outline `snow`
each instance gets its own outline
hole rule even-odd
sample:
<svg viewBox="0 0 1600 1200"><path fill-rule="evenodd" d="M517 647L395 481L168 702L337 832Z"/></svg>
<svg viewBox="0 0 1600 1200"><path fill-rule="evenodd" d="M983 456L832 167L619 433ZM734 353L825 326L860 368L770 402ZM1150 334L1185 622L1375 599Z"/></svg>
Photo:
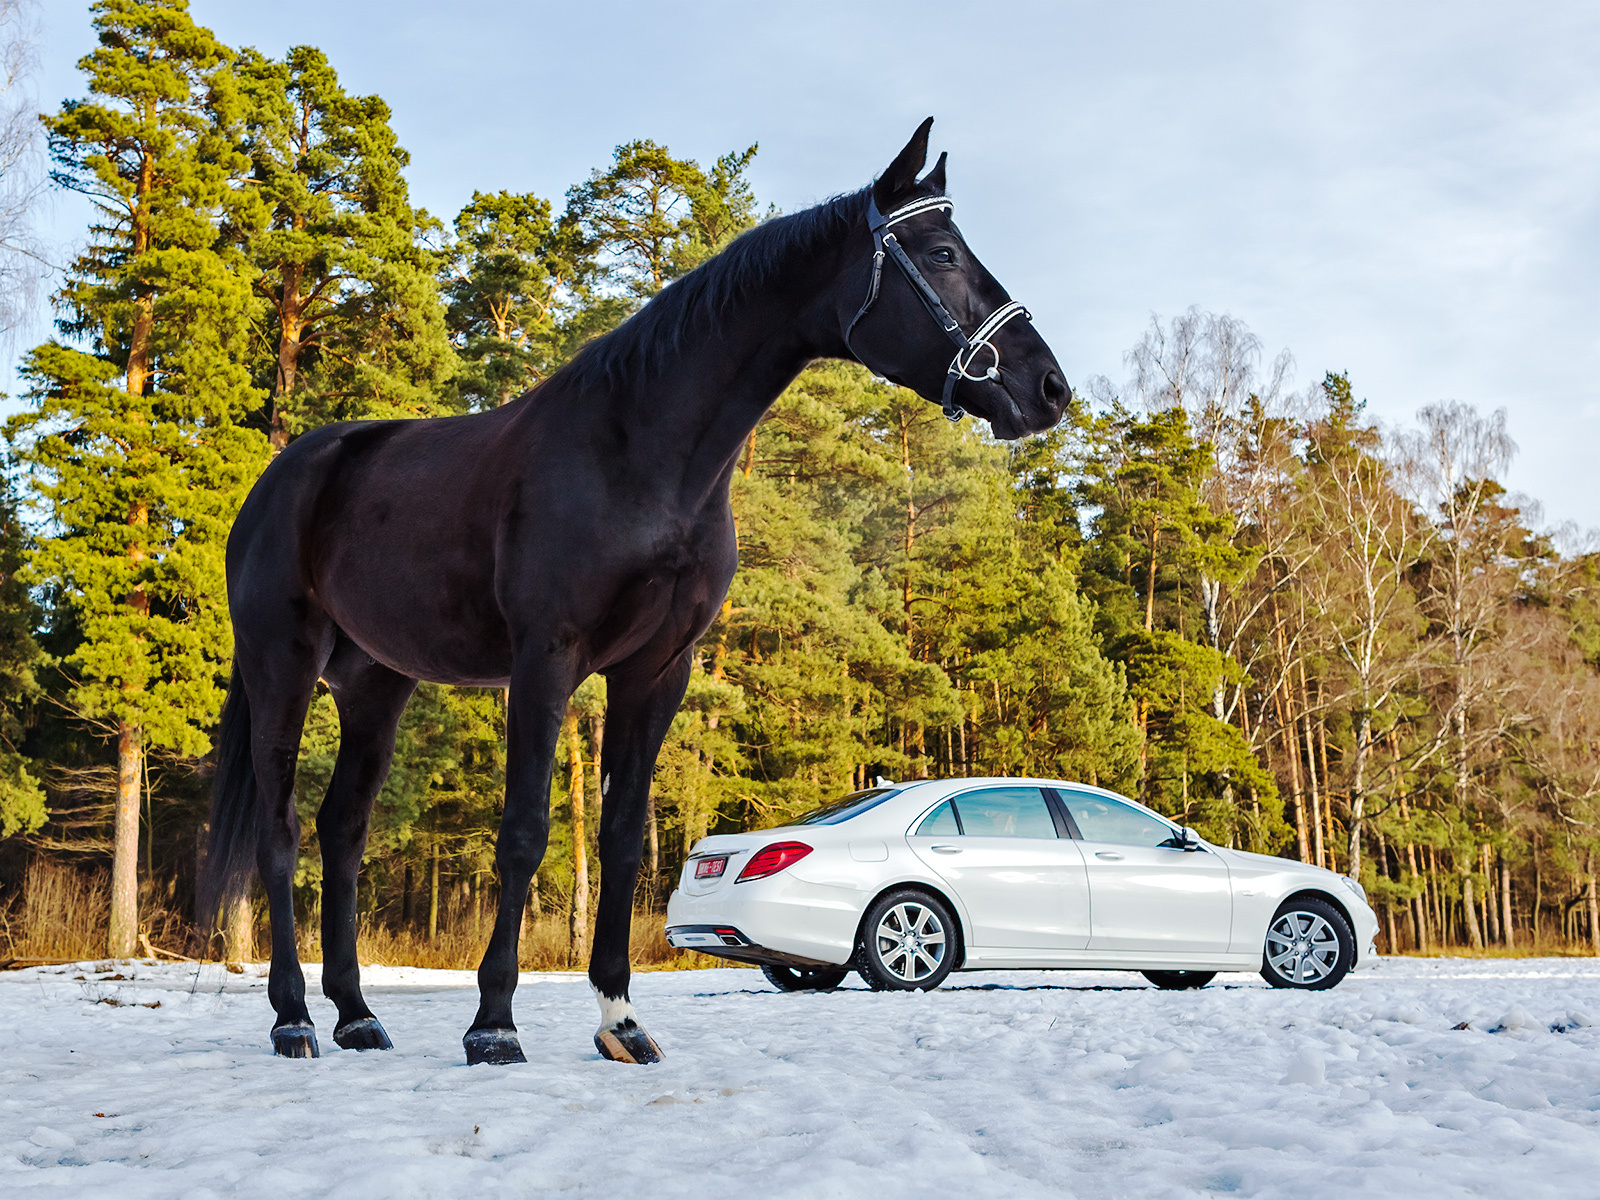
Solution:
<svg viewBox="0 0 1600 1200"><path fill-rule="evenodd" d="M515 1007L527 1065L466 1068L459 1039L477 1003L472 973L369 967L365 990L397 1049L359 1054L334 1047L332 1006L314 1001L324 1057L312 1062L272 1058L263 976L138 962L0 973L0 1196L231 1197L670 1196L932 1197L1461 1196L1571 1197L1600 1194L1600 1035L1600 961L1389 959L1322 993L1272 991L1250 976L1226 975L1201 992L1159 992L1127 973L1010 972L961 975L933 994L777 994L749 969L636 975L632 997L667 1058L652 1068L602 1062L591 1046L597 1007L581 974L525 974Z"/></svg>

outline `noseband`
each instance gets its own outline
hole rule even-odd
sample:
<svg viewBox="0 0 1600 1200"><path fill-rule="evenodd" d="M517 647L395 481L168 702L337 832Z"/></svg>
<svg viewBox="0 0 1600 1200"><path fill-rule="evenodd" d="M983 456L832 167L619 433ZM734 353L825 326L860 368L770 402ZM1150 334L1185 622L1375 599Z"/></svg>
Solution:
<svg viewBox="0 0 1600 1200"><path fill-rule="evenodd" d="M962 419L966 411L954 403L954 392L961 379L977 382L999 379L1000 355L990 339L1010 320L1019 316L1032 319L1023 304L1012 300L990 314L970 337L966 335L890 230L893 225L924 212L942 209L953 213L953 202L943 197L922 197L884 215L879 212L874 198L869 194L867 217L874 241L871 282L866 298L845 332L845 341L852 354L865 364L865 359L851 346L851 334L878 298L886 252L905 275L924 306L957 348L948 368L942 395L943 414L953 423ZM980 376L969 373L977 356L986 349L994 361Z"/></svg>

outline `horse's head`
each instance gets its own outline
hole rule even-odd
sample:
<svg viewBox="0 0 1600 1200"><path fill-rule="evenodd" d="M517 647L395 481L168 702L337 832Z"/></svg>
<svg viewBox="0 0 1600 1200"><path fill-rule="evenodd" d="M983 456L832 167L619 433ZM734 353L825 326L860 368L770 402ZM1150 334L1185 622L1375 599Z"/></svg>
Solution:
<svg viewBox="0 0 1600 1200"><path fill-rule="evenodd" d="M1072 394L1052 352L1028 320L1027 314L972 253L953 221L951 204L945 199L945 155L922 179L932 118L927 119L871 189L865 257L848 271L841 300L847 346L869 369L942 405L953 420L965 409L987 420L998 437L1011 440L1057 424Z"/></svg>

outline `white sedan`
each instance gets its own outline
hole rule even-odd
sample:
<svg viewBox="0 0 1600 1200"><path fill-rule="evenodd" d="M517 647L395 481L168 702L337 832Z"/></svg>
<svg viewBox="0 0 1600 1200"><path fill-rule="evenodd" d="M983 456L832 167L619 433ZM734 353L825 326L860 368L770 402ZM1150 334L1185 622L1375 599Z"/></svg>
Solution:
<svg viewBox="0 0 1600 1200"><path fill-rule="evenodd" d="M1273 986L1318 989L1335 986L1350 969L1373 961L1378 922L1358 882L1312 865L1215 846L1131 800L1096 787L1052 780L993 778L889 784L851 795L776 829L703 838L695 845L667 907L667 938L672 945L762 966L769 980L785 990L835 987L854 969L874 989L933 989L953 970L1065 968L1135 969L1163 988L1203 987L1218 971L1258 971Z"/></svg>

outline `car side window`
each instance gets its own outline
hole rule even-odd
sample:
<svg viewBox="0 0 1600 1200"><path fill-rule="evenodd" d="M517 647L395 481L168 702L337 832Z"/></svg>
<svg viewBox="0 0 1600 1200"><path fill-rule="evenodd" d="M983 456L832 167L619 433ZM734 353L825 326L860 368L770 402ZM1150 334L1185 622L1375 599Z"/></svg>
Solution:
<svg viewBox="0 0 1600 1200"><path fill-rule="evenodd" d="M914 831L917 836L958 836L960 832L952 803L948 800L942 803L925 817Z"/></svg>
<svg viewBox="0 0 1600 1200"><path fill-rule="evenodd" d="M1174 836L1173 826L1130 805L1095 794L1058 789L1058 793L1073 817L1083 841L1142 846L1160 846Z"/></svg>
<svg viewBox="0 0 1600 1200"><path fill-rule="evenodd" d="M959 815L961 828L966 836L1033 838L1055 839L1058 835L1053 819L1040 789L1035 787L1002 787L981 789L959 795L954 802Z"/></svg>

